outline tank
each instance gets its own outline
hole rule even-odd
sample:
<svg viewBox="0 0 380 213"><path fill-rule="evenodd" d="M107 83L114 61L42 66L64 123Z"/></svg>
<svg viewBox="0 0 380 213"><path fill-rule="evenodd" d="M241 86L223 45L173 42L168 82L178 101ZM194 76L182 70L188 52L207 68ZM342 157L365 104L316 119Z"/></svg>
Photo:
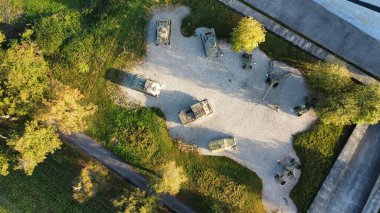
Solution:
<svg viewBox="0 0 380 213"><path fill-rule="evenodd" d="M180 119L182 124L185 125L200 119L212 113L213 111L207 99L205 99L194 104L188 108L181 111L178 115Z"/></svg>
<svg viewBox="0 0 380 213"><path fill-rule="evenodd" d="M210 141L208 145L210 150L212 153L217 152L223 151L227 149L234 148L236 148L236 143L234 138L232 137L227 137L229 138L224 138L216 140Z"/></svg>
<svg viewBox="0 0 380 213"><path fill-rule="evenodd" d="M216 35L214 30L212 27L211 29L207 31L200 34L205 54L205 55L207 58L213 56L217 57L219 54L219 49L217 43Z"/></svg>
<svg viewBox="0 0 380 213"><path fill-rule="evenodd" d="M141 76L137 75L129 74L127 81L128 80L127 85L128 83L129 87L133 89L147 94L152 96L157 97L162 89L162 85L157 82L147 79Z"/></svg>
<svg viewBox="0 0 380 213"><path fill-rule="evenodd" d="M243 63L243 64L242 68L245 69L252 69L252 54L247 53L243 53L242 57Z"/></svg>
<svg viewBox="0 0 380 213"><path fill-rule="evenodd" d="M277 163L280 167L280 172L276 173L274 177L278 184L284 185L289 179L294 178L295 174L295 170L301 168L301 165L293 158L284 158L284 159L277 161Z"/></svg>
<svg viewBox="0 0 380 213"><path fill-rule="evenodd" d="M170 46L171 30L171 20L169 19L161 19L156 22L156 45L166 45Z"/></svg>

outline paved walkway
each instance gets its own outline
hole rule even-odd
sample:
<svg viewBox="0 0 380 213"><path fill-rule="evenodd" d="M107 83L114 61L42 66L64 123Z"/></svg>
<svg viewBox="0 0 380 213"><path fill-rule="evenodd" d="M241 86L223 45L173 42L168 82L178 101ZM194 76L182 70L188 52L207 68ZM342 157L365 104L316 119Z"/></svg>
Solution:
<svg viewBox="0 0 380 213"><path fill-rule="evenodd" d="M98 143L91 138L84 134L73 134L69 136L65 135L61 135L62 138L69 143L79 148L87 154L95 159L113 171L133 185L142 189L146 191L147 189L148 183L146 178L131 166L123 161L110 151L108 150L102 145ZM190 208L185 205L175 197L167 195L162 197L161 202L170 209L175 212L186 213L194 212Z"/></svg>
<svg viewBox="0 0 380 213"><path fill-rule="evenodd" d="M380 157L379 153L380 147L380 122L379 124L354 131L342 152L338 158L308 211L310 213L328 212L331 213L352 213L361 212L365 205L379 175L380 171Z"/></svg>
<svg viewBox="0 0 380 213"><path fill-rule="evenodd" d="M245 4L237 0L218 0L223 3L232 9L246 16L250 16L254 18L264 25L266 29L271 31L289 42L320 59L324 61L328 60L331 61L335 61L338 63L342 63L335 56L328 51L324 49L302 36L290 30L269 18L254 10ZM351 71L354 78L361 82L365 84L372 83L378 83L378 81L352 66L353 65L348 64L347 67ZM256 4L261 1L252 1L252 5ZM333 36L334 37L333 42L337 39ZM266 5L260 5L263 7Z"/></svg>

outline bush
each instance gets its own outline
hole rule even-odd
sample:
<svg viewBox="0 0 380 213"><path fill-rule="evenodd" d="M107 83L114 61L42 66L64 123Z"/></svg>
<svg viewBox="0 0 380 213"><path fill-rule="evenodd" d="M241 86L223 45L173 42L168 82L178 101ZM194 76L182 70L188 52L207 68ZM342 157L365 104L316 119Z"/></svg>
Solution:
<svg viewBox="0 0 380 213"><path fill-rule="evenodd" d="M46 54L50 55L57 51L58 49L66 39L75 33L79 31L80 27L80 13L76 11L71 11L65 12L56 13L50 16L42 18L35 26L36 38L37 43L38 43L44 52Z"/></svg>

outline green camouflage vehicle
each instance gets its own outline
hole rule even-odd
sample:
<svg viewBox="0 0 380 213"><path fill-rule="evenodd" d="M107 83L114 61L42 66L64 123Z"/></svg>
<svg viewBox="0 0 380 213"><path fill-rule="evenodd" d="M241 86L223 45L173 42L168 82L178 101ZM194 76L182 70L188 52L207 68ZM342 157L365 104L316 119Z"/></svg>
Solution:
<svg viewBox="0 0 380 213"><path fill-rule="evenodd" d="M234 148L236 149L236 143L234 138L232 137L228 138L224 138L216 140L210 141L208 145L212 153L217 152L223 151L227 149Z"/></svg>
<svg viewBox="0 0 380 213"><path fill-rule="evenodd" d="M188 108L184 110L183 110L178 114L182 124L185 125L200 119L212 113L213 111L207 99L205 99L194 104Z"/></svg>
<svg viewBox="0 0 380 213"><path fill-rule="evenodd" d="M133 89L147 94L152 96L157 97L162 89L162 85L158 83L148 79L146 79L143 77L138 75L130 74L127 77L127 86L128 86Z"/></svg>
<svg viewBox="0 0 380 213"><path fill-rule="evenodd" d="M288 179L289 180L290 178L294 178L295 174L295 170L301 168L301 166L300 164L296 162L294 158L284 158L284 159L277 161L277 163L281 168L281 172L275 174L275 179L279 184L284 185Z"/></svg>
<svg viewBox="0 0 380 213"><path fill-rule="evenodd" d="M161 19L156 22L156 46L164 44L170 46L171 30L171 20L169 19Z"/></svg>
<svg viewBox="0 0 380 213"><path fill-rule="evenodd" d="M219 48L217 44L217 41L215 32L213 28L212 28L208 31L204 32L200 34L206 58L207 57L213 56L218 57L219 55Z"/></svg>

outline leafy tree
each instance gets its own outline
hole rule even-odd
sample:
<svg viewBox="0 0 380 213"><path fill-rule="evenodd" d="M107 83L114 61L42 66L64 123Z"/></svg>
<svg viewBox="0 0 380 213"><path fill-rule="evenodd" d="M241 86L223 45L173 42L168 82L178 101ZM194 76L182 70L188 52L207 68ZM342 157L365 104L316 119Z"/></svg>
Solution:
<svg viewBox="0 0 380 213"><path fill-rule="evenodd" d="M0 154L0 175L5 176L9 174L9 159L5 154L1 153Z"/></svg>
<svg viewBox="0 0 380 213"><path fill-rule="evenodd" d="M309 64L308 66L309 72L306 72L307 79L311 86L313 91L325 93L336 93L344 91L349 89L354 84L351 78L350 72L344 67L339 65L327 63L323 63L319 62L318 64Z"/></svg>
<svg viewBox="0 0 380 213"><path fill-rule="evenodd" d="M238 25L234 30L231 35L232 35L232 46L233 50L237 52L241 50L245 51L246 52L250 52L257 47L261 43L265 41L265 30L262 25L251 17L244 17L239 21Z"/></svg>
<svg viewBox="0 0 380 213"><path fill-rule="evenodd" d="M56 13L50 16L42 18L39 23L37 23L35 28L36 34L36 41L41 47L45 54L51 54L57 51L57 50L64 41L68 37L76 32L80 30L80 13L76 11L71 11L69 12L64 12Z"/></svg>
<svg viewBox="0 0 380 213"><path fill-rule="evenodd" d="M117 199L113 201L114 206L121 210L120 212L129 213L149 213L154 212L154 211L157 207L157 197L153 196L148 196L145 191L139 190L141 189L136 189L134 192L130 193L129 197L127 197L123 195Z"/></svg>
<svg viewBox="0 0 380 213"><path fill-rule="evenodd" d="M362 124L366 123L371 124L376 124L380 119L380 86L376 85L355 85L351 91L338 93L336 94L330 95L318 106L317 111L322 122L328 124L340 125L355 124Z"/></svg>
<svg viewBox="0 0 380 213"><path fill-rule="evenodd" d="M73 198L78 201L78 202L83 203L93 197L99 189L105 186L107 181L108 170L102 166L97 163L90 161L90 163L85 167L81 170L81 175L77 178L73 187Z"/></svg>
<svg viewBox="0 0 380 213"><path fill-rule="evenodd" d="M159 172L162 178L159 178L153 186L153 187L157 193L167 193L173 195L174 195L178 194L181 188L181 185L187 181L187 178L184 171L182 167L177 167L175 162L173 161L172 161L160 167Z"/></svg>
<svg viewBox="0 0 380 213"><path fill-rule="evenodd" d="M96 110L96 106L92 104L86 104L84 101L85 98L78 89L73 89L60 83L59 81L53 80L52 83L53 93L53 97L51 100L43 101L45 107L41 109L38 115L38 120L46 122L50 124L56 124L62 132L66 134L70 134L73 132L78 132L86 128L86 124L85 119L89 116L94 114Z"/></svg>
<svg viewBox="0 0 380 213"><path fill-rule="evenodd" d="M48 88L48 80L47 75L49 70L48 66L43 57L39 53L37 47L34 43L24 42L19 45L14 45L7 51L4 59L0 67L0 114L15 115L21 116L26 115L35 109L44 96Z"/></svg>
<svg viewBox="0 0 380 213"><path fill-rule="evenodd" d="M20 137L13 138L6 143L21 154L18 159L18 164L14 169L23 169L27 175L32 175L34 170L37 165L45 160L47 155L53 153L60 148L61 142L56 131L55 127L51 126L43 126L39 124L36 120L32 120L34 121L27 122L24 134Z"/></svg>

